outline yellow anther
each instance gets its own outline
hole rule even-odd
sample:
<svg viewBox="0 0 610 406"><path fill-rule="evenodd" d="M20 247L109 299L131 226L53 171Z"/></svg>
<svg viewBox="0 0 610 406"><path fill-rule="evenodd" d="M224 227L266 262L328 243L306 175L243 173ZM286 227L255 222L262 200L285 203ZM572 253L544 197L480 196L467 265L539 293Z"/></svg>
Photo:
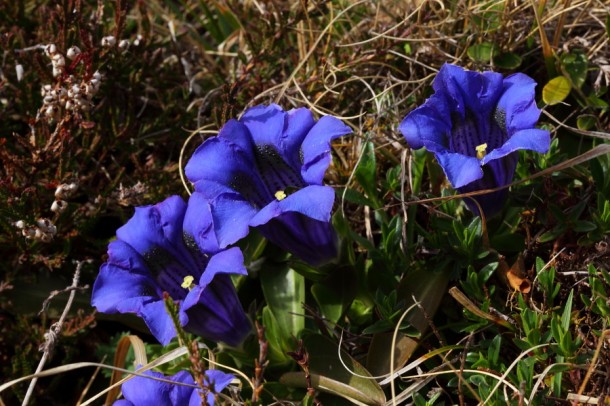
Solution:
<svg viewBox="0 0 610 406"><path fill-rule="evenodd" d="M475 148L476 150L476 155L478 159L483 159L487 152L486 150L487 148L487 143L483 143Z"/></svg>
<svg viewBox="0 0 610 406"><path fill-rule="evenodd" d="M195 278L193 276L189 275L187 276L185 276L182 284L181 285L182 288L190 290L196 285L193 283Z"/></svg>
<svg viewBox="0 0 610 406"><path fill-rule="evenodd" d="M286 198L287 196L285 192L281 190L278 191L274 193L276 194L274 195L277 200L280 201Z"/></svg>

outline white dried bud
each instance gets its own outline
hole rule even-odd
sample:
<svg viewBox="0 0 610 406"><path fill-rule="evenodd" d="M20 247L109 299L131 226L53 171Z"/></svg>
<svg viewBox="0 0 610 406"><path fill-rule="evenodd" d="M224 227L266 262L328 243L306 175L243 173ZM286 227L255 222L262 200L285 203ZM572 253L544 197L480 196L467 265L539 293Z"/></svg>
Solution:
<svg viewBox="0 0 610 406"><path fill-rule="evenodd" d="M95 71L92 76L92 83L94 79L95 80L100 81L102 77L101 73L99 71Z"/></svg>
<svg viewBox="0 0 610 406"><path fill-rule="evenodd" d="M43 242L47 243L53 240L53 235L46 233L42 233L42 234L39 239Z"/></svg>
<svg viewBox="0 0 610 406"><path fill-rule="evenodd" d="M67 57L72 60L78 55L82 52L81 51L77 46L73 46L69 48L66 53Z"/></svg>
<svg viewBox="0 0 610 406"><path fill-rule="evenodd" d="M130 45L130 41L126 39L124 39L120 41L118 45L119 49L124 52L125 51L127 51Z"/></svg>
<svg viewBox="0 0 610 406"><path fill-rule="evenodd" d="M27 238L30 239L35 238L37 229L32 227L28 227L28 228L22 230L22 235Z"/></svg>
<svg viewBox="0 0 610 406"><path fill-rule="evenodd" d="M142 35L138 34L136 37L136 38L133 43L133 45L137 47L138 46L140 45L143 39Z"/></svg>
<svg viewBox="0 0 610 406"><path fill-rule="evenodd" d="M64 56L58 53L54 55L53 54L52 60L53 66L62 67L66 66L65 65L65 60Z"/></svg>
<svg viewBox="0 0 610 406"><path fill-rule="evenodd" d="M75 193L78 188L78 184L73 182L74 183L65 184L61 184L57 187L55 191L55 195L56 199L61 200L66 199L70 197Z"/></svg>
<svg viewBox="0 0 610 406"><path fill-rule="evenodd" d="M45 111L45 115L49 118L53 118L55 115L57 111L57 107L53 105L51 105L47 107Z"/></svg>
<svg viewBox="0 0 610 406"><path fill-rule="evenodd" d="M41 229L37 228L35 230L34 228L34 233L33 238L37 239L41 239L44 234L45 234Z"/></svg>
<svg viewBox="0 0 610 406"><path fill-rule="evenodd" d="M22 230L25 228L25 222L23 220L19 220L14 223L14 225L15 227Z"/></svg>
<svg viewBox="0 0 610 406"><path fill-rule="evenodd" d="M56 45L54 44L49 44L44 47L44 51L45 53L48 57L52 57L57 51Z"/></svg>
<svg viewBox="0 0 610 406"><path fill-rule="evenodd" d="M64 106L66 110L71 110L74 106L74 105L71 100L68 100L66 101Z"/></svg>
<svg viewBox="0 0 610 406"><path fill-rule="evenodd" d="M45 102L43 103L49 104L55 101L57 99L54 96L49 94L50 95L46 95L43 100Z"/></svg>
<svg viewBox="0 0 610 406"><path fill-rule="evenodd" d="M53 66L53 76L56 77L60 76L62 75L64 70L63 67L64 66Z"/></svg>
<svg viewBox="0 0 610 406"><path fill-rule="evenodd" d="M23 78L24 72L24 70L23 65L19 64L16 64L15 67L16 75L18 83L19 82L21 82Z"/></svg>
<svg viewBox="0 0 610 406"><path fill-rule="evenodd" d="M52 203L51 210L52 211L56 213L61 213L65 211L67 209L68 205L66 201L62 200L56 200Z"/></svg>
<svg viewBox="0 0 610 406"><path fill-rule="evenodd" d="M76 85L73 85L71 89L74 95L76 95L80 94L81 88L80 90L80 86L79 86L75 84Z"/></svg>
<svg viewBox="0 0 610 406"><path fill-rule="evenodd" d="M107 37L103 37L101 41L101 46L104 47L113 47L116 43L116 38L113 36L105 36Z"/></svg>

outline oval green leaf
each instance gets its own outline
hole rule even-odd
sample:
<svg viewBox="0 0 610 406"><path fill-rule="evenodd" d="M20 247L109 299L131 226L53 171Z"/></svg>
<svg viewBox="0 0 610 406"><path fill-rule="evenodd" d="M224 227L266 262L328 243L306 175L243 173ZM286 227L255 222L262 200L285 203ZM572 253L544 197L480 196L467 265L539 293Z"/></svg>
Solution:
<svg viewBox="0 0 610 406"><path fill-rule="evenodd" d="M477 62L481 62L486 63L490 61L492 56L493 49L494 47L492 43L485 42L483 43L474 45L468 48L467 53L469 57L473 60Z"/></svg>
<svg viewBox="0 0 610 406"><path fill-rule="evenodd" d="M546 104L551 105L557 104L561 102L566 99L570 92L571 86L569 80L563 76L559 76L550 80L544 87L542 92L542 96L543 100Z"/></svg>
<svg viewBox="0 0 610 406"><path fill-rule="evenodd" d="M510 52L505 52L507 53L502 53L494 56L493 59L494 65L500 68L507 69L515 69L519 67L522 62L522 58L518 55L514 53Z"/></svg>

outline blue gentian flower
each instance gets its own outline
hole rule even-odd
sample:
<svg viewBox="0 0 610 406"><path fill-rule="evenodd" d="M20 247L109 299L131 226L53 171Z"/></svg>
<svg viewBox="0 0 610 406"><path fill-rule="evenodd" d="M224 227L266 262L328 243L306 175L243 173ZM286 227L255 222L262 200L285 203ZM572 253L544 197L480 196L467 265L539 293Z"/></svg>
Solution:
<svg viewBox="0 0 610 406"><path fill-rule="evenodd" d="M311 112L305 108L296 109L285 112L278 106L273 104L268 106L261 105L251 108L238 120L230 120L223 126L218 135L207 140L197 149L187 164L185 173L197 190L210 200L217 239L221 248L234 243L247 235L250 227L256 227L268 240L312 265L319 265L335 258L337 254L337 238L330 220L335 195L332 188L323 185L324 174L331 161L330 141L352 131L336 117L327 116L315 121Z"/></svg>
<svg viewBox="0 0 610 406"><path fill-rule="evenodd" d="M108 261L102 265L93 287L92 304L102 313L135 313L144 320L153 335L165 346L177 333L163 302L163 292L167 292L173 300L179 302L179 320L185 330L211 340L224 342L234 346L239 345L251 330L251 325L242 308L229 274L247 275L240 248L219 249L213 230L212 218L208 203L200 194L196 193L190 198L188 206L179 196L173 196L153 206L137 207L133 217L123 226L117 230L117 239L108 244Z"/></svg>
<svg viewBox="0 0 610 406"><path fill-rule="evenodd" d="M200 406L202 402L202 395L201 390L190 386L186 386L137 376L123 383L121 388L124 399L114 402L114 406ZM234 379L233 375L217 370L206 370L204 381L209 391L205 394L208 406L214 406L215 394L221 392ZM147 371L143 374L184 384L197 385L192 376L188 371L181 371L173 376L168 377L159 372Z"/></svg>
<svg viewBox="0 0 610 406"><path fill-rule="evenodd" d="M424 147L435 154L449 181L459 192L463 193L505 186L512 181L518 158L518 150L524 149L544 153L548 151L550 144L550 135L548 131L535 128L540 112L535 103L535 81L525 74L517 73L504 78L501 74L492 72L479 73L465 70L458 66L444 64L433 82L434 94L422 105L406 116L399 128L411 148L417 149ZM481 206L486 215L492 215L501 209L506 196L506 190L473 197ZM464 201L475 214L479 213L477 206L468 198Z"/></svg>

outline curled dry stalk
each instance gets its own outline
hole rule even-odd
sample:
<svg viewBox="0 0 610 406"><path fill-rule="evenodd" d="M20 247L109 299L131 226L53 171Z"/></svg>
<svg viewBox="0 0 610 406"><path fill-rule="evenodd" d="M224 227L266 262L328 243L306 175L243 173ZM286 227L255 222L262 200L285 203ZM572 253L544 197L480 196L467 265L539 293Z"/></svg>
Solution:
<svg viewBox="0 0 610 406"><path fill-rule="evenodd" d="M77 290L87 289L88 286L79 287L78 284L82 268L86 261L76 261L76 268L73 277L72 284L67 288L61 291L53 291L47 299L43 303L41 314L45 311L51 299L61 293L70 292L70 295L59 320L52 324L48 332L44 334L45 341L39 348L44 353L35 372L36 375L41 372L47 360L51 357L59 339L59 335L73 302ZM21 406L26 406L29 402L32 395L38 379L35 376L31 381Z"/></svg>

